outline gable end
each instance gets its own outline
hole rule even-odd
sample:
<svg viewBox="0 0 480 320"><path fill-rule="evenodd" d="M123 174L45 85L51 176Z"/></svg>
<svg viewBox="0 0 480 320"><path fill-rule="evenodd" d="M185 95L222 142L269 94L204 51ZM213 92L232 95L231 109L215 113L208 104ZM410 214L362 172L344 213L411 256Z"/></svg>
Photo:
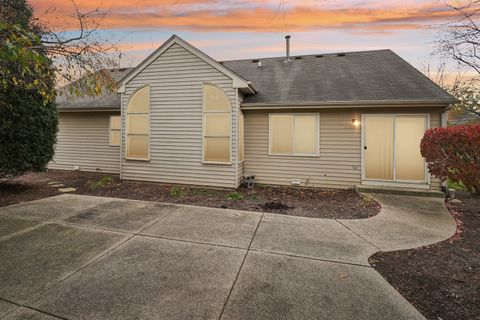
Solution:
<svg viewBox="0 0 480 320"><path fill-rule="evenodd" d="M143 70L160 56L172 46L176 44L180 46L224 74L232 79L233 83L233 88L243 88L247 89L253 93L257 91L256 90L252 83L238 75L192 45L175 35L173 36L139 64L139 65L126 75L120 82L120 86L117 92L120 93L125 93L125 85Z"/></svg>

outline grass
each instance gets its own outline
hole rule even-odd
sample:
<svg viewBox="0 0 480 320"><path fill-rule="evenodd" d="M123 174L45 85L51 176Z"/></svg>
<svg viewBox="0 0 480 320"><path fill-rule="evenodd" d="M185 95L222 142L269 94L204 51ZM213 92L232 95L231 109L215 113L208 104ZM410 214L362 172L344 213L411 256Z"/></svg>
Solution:
<svg viewBox="0 0 480 320"><path fill-rule="evenodd" d="M113 178L110 176L105 176L100 179L95 181L90 184L90 188L93 189L98 189L103 188L109 185L113 182Z"/></svg>
<svg viewBox="0 0 480 320"><path fill-rule="evenodd" d="M237 192L232 192L228 194L227 194L226 198L229 200L234 200L232 201L241 200L243 199L243 195Z"/></svg>
<svg viewBox="0 0 480 320"><path fill-rule="evenodd" d="M189 194L194 195L213 195L215 194L215 190L201 187L191 187L193 188L189 188Z"/></svg>
<svg viewBox="0 0 480 320"><path fill-rule="evenodd" d="M254 201L259 200L259 196L256 194L252 194L250 197L251 200Z"/></svg>
<svg viewBox="0 0 480 320"><path fill-rule="evenodd" d="M181 188L177 186L172 186L170 190L170 195L173 197L184 197L186 194L186 192Z"/></svg>

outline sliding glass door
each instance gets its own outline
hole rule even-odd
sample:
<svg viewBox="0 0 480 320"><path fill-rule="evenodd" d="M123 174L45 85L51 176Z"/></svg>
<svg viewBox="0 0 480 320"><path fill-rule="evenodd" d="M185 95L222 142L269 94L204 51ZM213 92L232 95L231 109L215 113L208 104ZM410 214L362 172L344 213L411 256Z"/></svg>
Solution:
<svg viewBox="0 0 480 320"><path fill-rule="evenodd" d="M426 182L426 175L425 162L420 153L420 143L426 129L428 117L425 115L373 115L364 115L363 124L364 135L363 138L363 153L364 179L369 180L388 181L411 182Z"/></svg>

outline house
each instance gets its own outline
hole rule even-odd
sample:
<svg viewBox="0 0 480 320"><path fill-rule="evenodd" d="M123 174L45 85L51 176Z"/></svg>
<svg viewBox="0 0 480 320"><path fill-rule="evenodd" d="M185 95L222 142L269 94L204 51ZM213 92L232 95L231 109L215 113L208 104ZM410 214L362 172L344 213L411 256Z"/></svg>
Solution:
<svg viewBox="0 0 480 320"><path fill-rule="evenodd" d="M60 123L55 157L48 168L68 170L95 171L119 174L120 179L237 188L245 174L255 175L257 183L280 185L295 185L321 187L348 188L358 185L379 185L438 190L442 182L429 175L418 145L426 128L446 125L446 112L455 99L392 51L384 50L296 56L290 56L287 38L287 55L280 57L218 62L180 38L174 35L134 69L112 70L112 74L119 82L118 94L105 94L97 98L83 97L72 98L58 97Z"/></svg>

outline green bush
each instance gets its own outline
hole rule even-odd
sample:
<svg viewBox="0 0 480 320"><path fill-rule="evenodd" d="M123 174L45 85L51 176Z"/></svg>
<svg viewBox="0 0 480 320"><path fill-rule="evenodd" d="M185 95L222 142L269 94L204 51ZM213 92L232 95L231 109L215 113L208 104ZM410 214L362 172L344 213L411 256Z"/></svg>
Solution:
<svg viewBox="0 0 480 320"><path fill-rule="evenodd" d="M31 28L20 25L10 25L4 23L4 12L0 10L0 66L1 77L0 82L0 179L16 177L27 172L37 172L44 171L48 163L53 158L58 122L58 116L55 103L54 72L50 59L41 52L30 49L41 46L40 35L34 33ZM27 13L29 9L25 7L25 3L20 3L19 7L24 6Z"/></svg>
<svg viewBox="0 0 480 320"><path fill-rule="evenodd" d="M32 94L27 96L20 90L10 89L12 90L0 90L0 98L2 101L2 106L0 106L0 178L8 178L18 176L27 172L40 172L45 170L48 163L53 158L58 121L58 117L55 103L43 104L39 96Z"/></svg>
<svg viewBox="0 0 480 320"><path fill-rule="evenodd" d="M243 195L237 192L232 192L228 194L227 194L226 198L229 200L233 200L233 201L237 200L241 200L243 199Z"/></svg>

